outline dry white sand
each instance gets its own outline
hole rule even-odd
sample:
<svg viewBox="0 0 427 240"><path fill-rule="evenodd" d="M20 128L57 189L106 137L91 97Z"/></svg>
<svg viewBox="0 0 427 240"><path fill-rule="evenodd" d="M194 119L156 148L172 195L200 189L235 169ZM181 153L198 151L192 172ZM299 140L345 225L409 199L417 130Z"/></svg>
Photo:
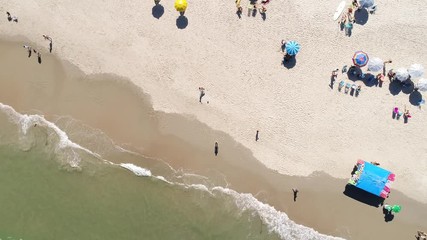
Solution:
<svg viewBox="0 0 427 240"><path fill-rule="evenodd" d="M236 18L234 1L190 1L186 14L188 25L185 29L178 29L176 23L178 14L173 7L173 1L161 1L165 13L158 19L152 16L153 1L101 1L29 0L3 2L0 10L18 16L19 24L7 22L6 13L0 22L0 32L7 36L25 36L47 51L48 43L42 39L42 33L53 37L54 52L78 66L88 74L106 72L128 77L152 97L153 107L158 110L192 115L210 126L228 133L253 151L254 155L267 166L280 172L293 175L307 175L316 170L322 170L336 177L347 177L358 157L367 161L377 161L397 175L394 187L421 201L427 202L427 191L424 187L427 183L427 112L409 104L409 94L391 95L387 82L382 88L364 86L358 98L336 91L337 83L345 77L340 75L334 89L329 88L331 70L350 64L352 55L356 50L364 50L372 57L392 60L391 68L406 67L414 63L427 64L426 32L427 12L424 1L398 0L377 0L378 10L364 25L355 24L352 37L345 37L331 17L340 1L288 0L272 0L268 7L267 18L264 22L259 15L247 17L247 0L241 0L244 8L242 19ZM282 56L279 51L281 39L297 40L302 46L295 68L287 69L281 65ZM394 105L402 108L406 104L413 116L408 124L392 119L391 114ZM204 86L207 90L203 105L198 102L198 86ZM254 143L256 129L260 129L260 142Z"/></svg>

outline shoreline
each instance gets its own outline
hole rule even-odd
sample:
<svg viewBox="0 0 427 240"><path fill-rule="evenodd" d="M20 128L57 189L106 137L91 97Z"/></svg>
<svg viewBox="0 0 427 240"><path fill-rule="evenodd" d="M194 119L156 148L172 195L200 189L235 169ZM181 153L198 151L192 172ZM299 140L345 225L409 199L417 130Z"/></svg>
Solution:
<svg viewBox="0 0 427 240"><path fill-rule="evenodd" d="M41 111L48 119L58 116L71 116L97 129L101 130L121 146L129 146L140 153L165 160L175 168L208 176L214 181L230 184L230 188L240 192L250 193L260 200L287 214L292 221L313 228L323 234L348 237L350 239L366 239L370 237L399 236L403 238L413 235L418 228L427 228L419 224L427 217L421 209L427 209L427 205L412 200L401 193L392 189L390 200L403 205L404 209L391 223L384 223L380 209L373 208L348 198L342 194L347 180L331 178L325 174L313 174L308 177L293 177L280 174L267 168L254 158L251 151L223 132L213 130L193 117L159 112L153 110L148 96L136 89L134 84L116 76L107 75L87 76L68 63L56 59L55 55L46 57L42 65L38 65L34 59L28 60L20 44L11 42L0 42L0 46L7 55L0 57L0 64L11 70L2 73L2 87L0 91L1 102L11 105L20 112ZM220 142L220 153L218 157L213 156L213 143L216 139ZM297 202L293 202L291 188L298 187L300 193ZM25 71L13 72L16 67ZM367 232L357 232L364 228ZM54 106L45 103L55 103ZM350 176L351 165L348 170Z"/></svg>
<svg viewBox="0 0 427 240"><path fill-rule="evenodd" d="M352 38L344 37L331 18L336 2L329 0L320 5L305 1L274 1L270 3L266 21L258 17L235 17L233 2L223 2L219 8L215 2L188 3L192 6L186 13L189 23L185 30L176 27L177 14L172 5L164 3L165 12L159 20L151 15L152 2L105 3L97 0L80 7L70 2L55 3L50 0L32 1L24 3L5 3L3 9L17 14L20 20L18 25L0 21L0 29L5 36L26 36L40 46L47 44L40 35L48 33L54 40L54 52L79 67L87 74L113 73L130 80L150 95L155 110L192 116L214 129L226 132L246 147L252 150L255 157L269 168L285 174L306 176L317 170L321 170L335 177L346 178L348 168L357 158L379 162L395 173L397 177L394 187L421 201L427 201L427 191L421 187L427 184L427 164L417 161L425 157L427 136L425 121L427 113L409 104L409 94L400 92L394 96L387 83L383 88L363 86L360 97L352 98L328 87L330 71L351 62L351 57L356 50L363 50L374 56L393 60L392 68L407 66L413 63L425 63L427 54L424 44L426 23L408 15L414 12L421 16L427 14L419 1L398 2L396 6L380 0L381 11L374 15L369 15L365 24L355 24ZM278 51L279 43L282 38L296 39L303 46L294 68L287 69L280 65L281 55ZM414 116L408 125L390 118L394 105L402 108L405 104ZM205 99L211 103L200 106L197 100L199 86L207 88ZM252 137L259 128L261 141L255 144ZM389 51L389 46L399 45L399 51ZM117 14L117 8L127 16ZM400 36L414 36L408 40ZM339 74L339 80L347 77ZM401 30L397 35L393 29Z"/></svg>

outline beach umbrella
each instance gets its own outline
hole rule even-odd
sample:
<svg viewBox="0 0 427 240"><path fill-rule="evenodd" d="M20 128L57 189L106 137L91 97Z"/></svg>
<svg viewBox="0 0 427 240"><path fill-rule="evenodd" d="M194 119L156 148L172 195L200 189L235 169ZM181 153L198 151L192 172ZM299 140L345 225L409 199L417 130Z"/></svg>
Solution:
<svg viewBox="0 0 427 240"><path fill-rule="evenodd" d="M427 79L422 78L420 79L419 80L416 86L419 89L417 90L423 91L427 91Z"/></svg>
<svg viewBox="0 0 427 240"><path fill-rule="evenodd" d="M401 206L399 205L393 205L391 209L391 211L395 213L399 213L401 210Z"/></svg>
<svg viewBox="0 0 427 240"><path fill-rule="evenodd" d="M365 66L368 63L369 59L368 55L365 52L361 51L356 51L354 55L352 60L353 60L354 65L361 67Z"/></svg>
<svg viewBox="0 0 427 240"><path fill-rule="evenodd" d="M377 72L383 69L384 65L384 61L379 58L376 57L369 59L368 64L368 70L373 72Z"/></svg>
<svg viewBox="0 0 427 240"><path fill-rule="evenodd" d="M286 43L285 48L286 52L290 55L295 55L299 52L301 47L300 44L295 41L290 41Z"/></svg>
<svg viewBox="0 0 427 240"><path fill-rule="evenodd" d="M187 7L187 1L185 0L176 0L175 3L175 9L179 12L185 12L185 11Z"/></svg>
<svg viewBox="0 0 427 240"><path fill-rule="evenodd" d="M400 69L397 69L395 73L396 73L396 79L397 79L402 82L407 80L409 78L409 74L407 70L408 69L402 68L398 68Z"/></svg>
<svg viewBox="0 0 427 240"><path fill-rule="evenodd" d="M421 77L424 73L424 67L420 64L412 64L408 69L409 74L412 78L416 78Z"/></svg>
<svg viewBox="0 0 427 240"><path fill-rule="evenodd" d="M359 3L361 7L365 8L369 8L375 5L375 1L373 0L359 0Z"/></svg>

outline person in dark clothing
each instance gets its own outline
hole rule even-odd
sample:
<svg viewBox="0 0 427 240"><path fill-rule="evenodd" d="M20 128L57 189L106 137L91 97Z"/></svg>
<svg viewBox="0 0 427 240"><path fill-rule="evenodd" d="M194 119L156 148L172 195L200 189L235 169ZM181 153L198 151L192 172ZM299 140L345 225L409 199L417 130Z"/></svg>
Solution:
<svg viewBox="0 0 427 240"><path fill-rule="evenodd" d="M215 142L215 144L214 151L216 157L217 155L219 150L218 143L219 142Z"/></svg>
<svg viewBox="0 0 427 240"><path fill-rule="evenodd" d="M294 199L294 203L296 200L297 196L298 192L299 192L297 188L292 188Z"/></svg>

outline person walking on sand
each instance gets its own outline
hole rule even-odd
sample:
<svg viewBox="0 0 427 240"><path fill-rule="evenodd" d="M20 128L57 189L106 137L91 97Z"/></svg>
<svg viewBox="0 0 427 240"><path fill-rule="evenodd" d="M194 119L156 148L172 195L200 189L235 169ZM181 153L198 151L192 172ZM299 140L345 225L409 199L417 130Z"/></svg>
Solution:
<svg viewBox="0 0 427 240"><path fill-rule="evenodd" d="M259 130L257 130L256 133L255 140L258 141L259 139Z"/></svg>
<svg viewBox="0 0 427 240"><path fill-rule="evenodd" d="M205 94L205 89L203 87L199 87L200 94L199 96L199 100L200 104L203 97Z"/></svg>
<svg viewBox="0 0 427 240"><path fill-rule="evenodd" d="M7 18L9 22L12 21L12 17L10 13L8 12L6 12L7 16Z"/></svg>
<svg viewBox="0 0 427 240"><path fill-rule="evenodd" d="M32 47L27 45L23 45L24 48L27 49L28 53L28 57L31 57L32 51Z"/></svg>
<svg viewBox="0 0 427 240"><path fill-rule="evenodd" d="M53 41L51 40L53 39L49 36L44 34L42 35L45 40Z"/></svg>
<svg viewBox="0 0 427 240"><path fill-rule="evenodd" d="M297 188L292 188L294 200L295 203L296 201L298 192L299 192Z"/></svg>
<svg viewBox="0 0 427 240"><path fill-rule="evenodd" d="M215 142L214 153L216 157L217 155L219 150L218 143L219 142Z"/></svg>

